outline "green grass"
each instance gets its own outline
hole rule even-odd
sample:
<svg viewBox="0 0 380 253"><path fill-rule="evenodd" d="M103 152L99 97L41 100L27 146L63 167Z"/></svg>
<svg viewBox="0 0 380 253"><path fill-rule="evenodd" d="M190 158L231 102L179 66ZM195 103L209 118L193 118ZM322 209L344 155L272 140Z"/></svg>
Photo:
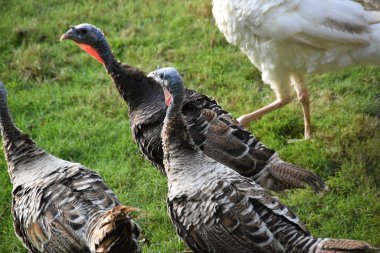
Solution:
<svg viewBox="0 0 380 253"><path fill-rule="evenodd" d="M166 212L166 180L141 155L131 137L126 105L120 97L102 66L72 43L59 43L59 36L71 26L84 22L95 24L104 30L118 59L149 72L158 66L175 66L183 73L187 86L214 97L236 117L274 100L274 95L268 86L263 84L259 73L238 49L228 44L215 26L211 14L211 1L196 0L190 1L151 1L147 0L123 1L47 1L40 3L30 0L0 2L2 17L0 24L0 79L5 83L8 90L10 107L18 127L31 135L40 147L61 158L78 162L100 173L109 186L114 190L123 203L140 207L145 213L139 221L147 240L142 246L145 252L172 252L184 250L185 246L176 235ZM283 159L306 167L322 176L331 188L331 192L323 197L314 195L310 190L299 190L289 191L278 196L300 216L315 236L360 239L380 247L380 133L379 129L380 85L380 67L365 66L346 70L338 73L312 77L310 85L312 104L312 116L315 132L315 139L288 144L289 138L302 138L303 124L300 105L295 102L284 108L268 115L251 125L250 130L267 145L277 150ZM14 234L11 213L11 189L5 161L0 159L0 252L27 252Z"/></svg>

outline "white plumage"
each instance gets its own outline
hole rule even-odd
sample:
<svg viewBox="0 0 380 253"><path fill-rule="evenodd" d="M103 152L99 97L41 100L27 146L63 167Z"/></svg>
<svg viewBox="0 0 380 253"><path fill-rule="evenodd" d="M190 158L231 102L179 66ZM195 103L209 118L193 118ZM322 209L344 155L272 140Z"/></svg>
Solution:
<svg viewBox="0 0 380 253"><path fill-rule="evenodd" d="M380 64L380 12L367 11L358 3L348 0L253 0L213 0L213 7L212 11L218 27L223 33L229 42L239 47L262 73L262 78L265 83L269 84L276 94L276 101L258 110L246 115L241 116L238 120L245 125L269 112L285 105L291 101L291 86L293 85L303 109L305 128L305 138L310 138L311 132L309 105L309 97L307 85L306 74L328 72L359 64Z"/></svg>

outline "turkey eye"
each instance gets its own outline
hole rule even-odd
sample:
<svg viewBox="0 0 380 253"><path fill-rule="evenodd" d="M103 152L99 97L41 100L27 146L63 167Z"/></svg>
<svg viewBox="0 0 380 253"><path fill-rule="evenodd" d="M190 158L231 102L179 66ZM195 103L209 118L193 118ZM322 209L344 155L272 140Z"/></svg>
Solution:
<svg viewBox="0 0 380 253"><path fill-rule="evenodd" d="M164 79L164 74L162 73L160 73L159 77L162 79Z"/></svg>
<svg viewBox="0 0 380 253"><path fill-rule="evenodd" d="M85 35L87 32L87 30L85 29L78 29L78 33L81 35Z"/></svg>

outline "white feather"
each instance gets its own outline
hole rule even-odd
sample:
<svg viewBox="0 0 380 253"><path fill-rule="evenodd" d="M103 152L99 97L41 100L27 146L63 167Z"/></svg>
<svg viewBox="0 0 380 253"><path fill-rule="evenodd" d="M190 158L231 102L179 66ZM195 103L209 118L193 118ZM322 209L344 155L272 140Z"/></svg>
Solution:
<svg viewBox="0 0 380 253"><path fill-rule="evenodd" d="M262 73L262 78L265 83L269 84L276 94L278 100L283 100L285 104L290 101L292 83L298 85L297 90L307 90L305 75L311 73L320 73L334 71L358 64L380 64L380 12L367 11L358 3L348 0L247 0L213 0L213 13L217 26L229 42L237 46L247 55L250 60ZM296 84L297 79L302 81Z"/></svg>

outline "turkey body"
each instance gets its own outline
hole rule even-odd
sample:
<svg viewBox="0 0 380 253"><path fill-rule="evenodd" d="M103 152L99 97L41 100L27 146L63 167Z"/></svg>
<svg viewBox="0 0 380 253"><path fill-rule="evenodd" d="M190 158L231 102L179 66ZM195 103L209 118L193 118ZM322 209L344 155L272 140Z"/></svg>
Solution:
<svg viewBox="0 0 380 253"><path fill-rule="evenodd" d="M296 90L297 96L303 107L306 139L311 136L311 127L309 107L309 98L306 75L312 73L321 73L333 71L359 64L380 64L380 12L367 11L359 4L349 0L327 0L322 2L314 0L272 0L266 1L252 0L213 0L213 13L218 27L230 43L239 47L262 73L262 80L270 86L276 95L276 101L250 114L245 115L239 118L240 122L245 125L251 121L260 117L267 113L283 106L291 101L291 85Z"/></svg>
<svg viewBox="0 0 380 253"><path fill-rule="evenodd" d="M178 234L190 247L195 252L298 252L307 252L309 245L312 251L320 239L314 239L299 219L277 200L265 192L261 187L249 180L234 173L229 173L219 164L206 157L198 156L193 156L188 160L181 158L173 152L167 160L167 166L172 169L184 166L185 163L194 167L193 173L182 173L181 178L174 175L169 179L168 187L169 189L167 202L169 214ZM201 172L206 166L211 172L206 174ZM296 250L296 245L301 248L305 247L306 251ZM302 240L304 244L297 245ZM184 183L189 180L193 183Z"/></svg>
<svg viewBox="0 0 380 253"><path fill-rule="evenodd" d="M97 222L97 219L115 207L121 204L111 190L105 185L97 174L85 168L79 164L63 164L59 162L53 172L48 175L18 185L14 185L13 193L13 207L14 225L16 233L23 241L26 247L33 252L90 252L90 245L88 241L91 229ZM35 169L43 169L41 162L37 162ZM38 159L46 160L43 162L52 163L45 157L39 157Z"/></svg>
<svg viewBox="0 0 380 253"><path fill-rule="evenodd" d="M37 146L32 139L14 126L6 102L6 91L4 86L0 81L0 116L5 156L8 164L8 172L13 185L12 198L12 209L15 232L29 251L34 253L43 252L51 253L56 252L74 252L78 253L103 252L139 252L137 242L140 232L140 227L131 220L129 212L137 209L131 207L123 206L113 192L102 180L98 174L79 164L63 160L48 153Z"/></svg>
<svg viewBox="0 0 380 253"><path fill-rule="evenodd" d="M359 241L312 237L305 226L294 213L252 180L240 175L235 171L205 155L193 142L181 110L183 95L183 80L173 68L165 68L158 71L155 75L158 82L161 78L161 86L170 92L173 98L167 111L162 132L165 169L168 177L168 197L167 202L168 212L179 236L183 239L194 252L241 252L245 253L254 252L308 252L312 253L359 252L376 251L367 244Z"/></svg>
<svg viewBox="0 0 380 253"><path fill-rule="evenodd" d="M241 174L254 179L258 183L269 190L280 191L293 188L303 188L309 185L316 192L326 192L328 188L318 176L298 166L282 161L276 152L262 144L258 139L238 123L229 113L222 109L214 99L186 88L182 110L185 117L195 144L203 150L205 154L229 166ZM130 66L118 63L107 70L114 81L119 92L129 106L130 123L133 136L141 151L161 172L165 174L163 162L162 139L160 133L162 129L166 108L164 96L161 88L157 83L142 72Z"/></svg>
<svg viewBox="0 0 380 253"><path fill-rule="evenodd" d="M182 111L186 119L195 144L202 149L209 156L231 167L243 175L254 179L264 187L277 191L293 188L302 188L309 185L317 192L325 191L327 187L320 178L312 173L292 164L286 163L280 159L275 151L266 147L253 135L246 130L211 98L192 90L186 89ZM162 140L160 135L167 106L166 105L161 87L153 79L148 77L140 70L131 66L121 63L116 60L104 35L98 28L90 24L82 24L73 27L63 35L61 39L70 39L82 46L83 44L93 49L86 51L104 65L115 84L120 94L128 105L131 129L134 139L138 145L140 150L161 172L165 173L163 162Z"/></svg>
<svg viewBox="0 0 380 253"><path fill-rule="evenodd" d="M194 252L201 253L212 252L219 253L284 252L294 253L305 252L322 253L349 252L380 252L375 250L371 251L371 247L364 242L340 239L314 238L297 216L277 199L251 180L240 175L221 164L200 153L196 153L190 145L175 143L170 140L164 140L165 165L168 169L168 191L167 205L169 214L178 234ZM164 129L163 134L170 133ZM207 167L208 172L204 173ZM190 165L192 169L188 169Z"/></svg>

